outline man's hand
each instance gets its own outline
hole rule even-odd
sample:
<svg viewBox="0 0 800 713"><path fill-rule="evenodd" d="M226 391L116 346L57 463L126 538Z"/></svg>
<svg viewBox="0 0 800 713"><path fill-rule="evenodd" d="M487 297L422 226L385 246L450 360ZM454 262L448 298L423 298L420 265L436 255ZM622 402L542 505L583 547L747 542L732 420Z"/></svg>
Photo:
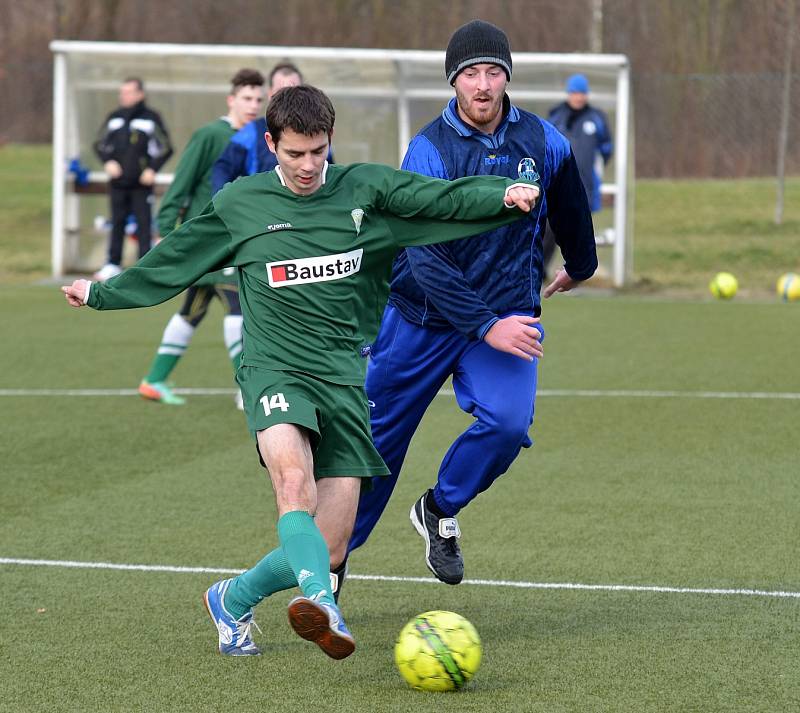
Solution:
<svg viewBox="0 0 800 713"><path fill-rule="evenodd" d="M562 267L558 272L552 282L547 286L543 292L543 297L548 298L557 292L565 292L569 291L578 285L579 281L573 280L568 274L564 268Z"/></svg>
<svg viewBox="0 0 800 713"><path fill-rule="evenodd" d="M155 181L155 171L151 168L148 167L143 170L140 176L139 181L140 184L146 186L152 186Z"/></svg>
<svg viewBox="0 0 800 713"><path fill-rule="evenodd" d="M540 193L539 188L533 185L518 185L507 189L504 199L504 203L508 209L515 206L525 212L530 212L534 206Z"/></svg>
<svg viewBox="0 0 800 713"><path fill-rule="evenodd" d="M66 299L70 306L78 308L84 306L89 283L90 282L84 279L74 280L71 286L62 286L61 290L64 294Z"/></svg>
<svg viewBox="0 0 800 713"><path fill-rule="evenodd" d="M115 160L110 160L104 163L104 170L107 175L112 179L119 178L122 174L122 168L120 164Z"/></svg>
<svg viewBox="0 0 800 713"><path fill-rule="evenodd" d="M529 361L543 356L543 349L540 341L541 333L534 325L540 322L539 318L520 315L512 315L495 322L482 340L498 351L506 352Z"/></svg>

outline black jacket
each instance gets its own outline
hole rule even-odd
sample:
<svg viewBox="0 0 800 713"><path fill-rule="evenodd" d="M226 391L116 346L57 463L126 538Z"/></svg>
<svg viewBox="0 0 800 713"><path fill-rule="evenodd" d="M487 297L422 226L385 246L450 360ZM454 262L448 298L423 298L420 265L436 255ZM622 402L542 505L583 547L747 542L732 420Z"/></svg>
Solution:
<svg viewBox="0 0 800 713"><path fill-rule="evenodd" d="M167 130L159 114L145 105L143 101L129 108L119 108L109 115L100 129L98 138L94 145L94 149L97 155L104 163L110 160L116 160L122 167L122 176L111 181L112 186L123 188L135 187L139 185L139 178L143 170L148 167L157 172L171 156L173 152Z"/></svg>

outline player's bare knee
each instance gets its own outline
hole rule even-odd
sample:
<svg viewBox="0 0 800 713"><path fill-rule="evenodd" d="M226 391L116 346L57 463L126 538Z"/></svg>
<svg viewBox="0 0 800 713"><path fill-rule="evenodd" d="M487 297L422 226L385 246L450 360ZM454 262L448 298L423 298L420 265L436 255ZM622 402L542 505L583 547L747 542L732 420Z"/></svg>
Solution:
<svg viewBox="0 0 800 713"><path fill-rule="evenodd" d="M316 493L306 473L301 468L290 467L278 469L274 472L270 472L279 507L303 510L315 515L317 503Z"/></svg>

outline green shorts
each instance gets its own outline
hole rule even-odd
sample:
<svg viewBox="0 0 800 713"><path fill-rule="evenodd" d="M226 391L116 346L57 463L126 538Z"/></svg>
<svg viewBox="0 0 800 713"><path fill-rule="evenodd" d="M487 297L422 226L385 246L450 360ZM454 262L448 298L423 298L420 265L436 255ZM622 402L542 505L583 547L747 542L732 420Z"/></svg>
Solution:
<svg viewBox="0 0 800 713"><path fill-rule="evenodd" d="M389 471L375 447L371 436L369 407L364 388L356 386L334 384L300 372L275 371L249 366L241 366L237 373L237 381L241 389L249 429L253 434L277 424L287 423L305 427L310 433L313 452L315 479L326 477L367 477L388 475Z"/></svg>

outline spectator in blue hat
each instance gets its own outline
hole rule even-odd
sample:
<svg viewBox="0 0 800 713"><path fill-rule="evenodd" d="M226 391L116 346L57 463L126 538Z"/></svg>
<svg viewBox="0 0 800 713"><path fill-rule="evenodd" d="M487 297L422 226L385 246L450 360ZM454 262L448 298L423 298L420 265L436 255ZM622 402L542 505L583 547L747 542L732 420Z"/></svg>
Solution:
<svg viewBox="0 0 800 713"><path fill-rule="evenodd" d="M602 169L612 156L613 146L608 119L605 113L589 103L590 88L588 79L582 74L574 74L567 79L566 88L567 96L565 101L552 108L548 118L570 142L589 201L590 207L593 212L601 209L601 197L600 192Z"/></svg>
<svg viewBox="0 0 800 713"><path fill-rule="evenodd" d="M589 103L590 86L587 77L582 74L573 74L566 82L566 100L551 109L548 119L570 142L587 195L592 213L601 210L601 179L603 168L612 156L613 146L608 119L605 113ZM548 230L544 242L544 264L547 265L555 249L555 244L551 231Z"/></svg>

